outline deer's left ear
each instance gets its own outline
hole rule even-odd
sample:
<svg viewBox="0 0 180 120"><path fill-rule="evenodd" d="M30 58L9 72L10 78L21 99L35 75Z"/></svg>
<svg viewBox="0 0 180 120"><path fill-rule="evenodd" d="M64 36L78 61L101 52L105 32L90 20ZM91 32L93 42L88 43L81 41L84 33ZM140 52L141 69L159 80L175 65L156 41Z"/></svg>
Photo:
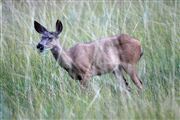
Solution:
<svg viewBox="0 0 180 120"><path fill-rule="evenodd" d="M61 21L59 20L57 20L56 25L56 32L58 36L62 31L63 27L63 26Z"/></svg>
<svg viewBox="0 0 180 120"><path fill-rule="evenodd" d="M47 32L47 29L40 24L36 21L34 21L34 27L37 32L41 34L44 34L42 33Z"/></svg>

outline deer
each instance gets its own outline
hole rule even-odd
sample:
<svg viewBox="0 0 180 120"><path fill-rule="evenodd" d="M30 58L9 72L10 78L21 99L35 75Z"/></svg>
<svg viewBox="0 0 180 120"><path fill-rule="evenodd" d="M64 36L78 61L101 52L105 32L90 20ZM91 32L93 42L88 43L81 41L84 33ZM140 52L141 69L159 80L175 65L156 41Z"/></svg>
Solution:
<svg viewBox="0 0 180 120"><path fill-rule="evenodd" d="M130 87L125 77L124 78L124 73L128 74L133 82L141 92L143 88L142 82L138 76L136 68L136 65L140 59L143 53L141 44L139 40L132 37L127 34L122 34L116 35L109 37L105 37L91 42L85 43L78 43L69 49L65 49L61 44L61 40L59 36L63 29L63 25L61 21L57 19L55 29L57 30L54 32L50 32L42 25L36 21L34 21L34 27L37 32L41 35L41 41L37 44L37 48L41 53L45 50L50 50L55 59L62 68L67 71L71 78L79 81L81 86L87 88L87 82L94 76L99 76L104 74L111 73L116 77L119 84L125 89L130 91Z"/></svg>

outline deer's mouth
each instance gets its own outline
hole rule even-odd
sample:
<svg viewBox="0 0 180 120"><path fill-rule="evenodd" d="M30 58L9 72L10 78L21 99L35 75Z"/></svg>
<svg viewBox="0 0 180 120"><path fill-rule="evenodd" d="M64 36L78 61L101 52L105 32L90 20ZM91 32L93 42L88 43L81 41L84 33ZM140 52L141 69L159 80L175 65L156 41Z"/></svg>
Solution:
<svg viewBox="0 0 180 120"><path fill-rule="evenodd" d="M44 47L43 49L41 48L42 49L38 49L41 54L44 50Z"/></svg>

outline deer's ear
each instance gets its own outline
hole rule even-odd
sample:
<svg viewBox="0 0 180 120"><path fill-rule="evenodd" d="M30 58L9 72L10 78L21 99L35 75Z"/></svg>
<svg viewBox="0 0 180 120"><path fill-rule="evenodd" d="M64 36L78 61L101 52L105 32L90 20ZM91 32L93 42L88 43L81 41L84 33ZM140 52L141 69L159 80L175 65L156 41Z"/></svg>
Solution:
<svg viewBox="0 0 180 120"><path fill-rule="evenodd" d="M37 32L41 34L42 34L46 31L47 31L45 27L44 27L36 21L34 21L34 27Z"/></svg>
<svg viewBox="0 0 180 120"><path fill-rule="evenodd" d="M60 32L61 34L63 27L62 22L59 20L57 20L56 25L56 32L58 36L59 34Z"/></svg>

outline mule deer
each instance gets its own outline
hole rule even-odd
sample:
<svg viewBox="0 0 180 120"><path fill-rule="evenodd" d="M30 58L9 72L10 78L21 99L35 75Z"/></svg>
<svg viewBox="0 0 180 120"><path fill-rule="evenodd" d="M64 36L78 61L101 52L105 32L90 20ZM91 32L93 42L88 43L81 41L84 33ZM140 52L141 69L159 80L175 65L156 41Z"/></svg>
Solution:
<svg viewBox="0 0 180 120"><path fill-rule="evenodd" d="M139 60L142 54L142 52L141 45L139 41L129 36L130 35L123 34L111 37L108 37L88 43L79 43L67 50L64 49L59 42L59 34L62 32L63 28L61 21L57 20L56 25L56 31L54 32L50 32L44 27L38 23L39 22L34 21L34 26L36 31L42 35L41 40L38 44L37 47L41 53L42 52L46 49L50 49L54 57L61 67L65 69L73 79L79 80L82 86L86 86L87 80L89 80L92 76L99 75L112 72L116 76L118 80L121 84L121 86L127 87L129 89L128 83L125 78L123 74L123 70L128 74L129 74L131 78L135 84L139 89L142 89L142 83L138 76L136 71L135 66Z"/></svg>

